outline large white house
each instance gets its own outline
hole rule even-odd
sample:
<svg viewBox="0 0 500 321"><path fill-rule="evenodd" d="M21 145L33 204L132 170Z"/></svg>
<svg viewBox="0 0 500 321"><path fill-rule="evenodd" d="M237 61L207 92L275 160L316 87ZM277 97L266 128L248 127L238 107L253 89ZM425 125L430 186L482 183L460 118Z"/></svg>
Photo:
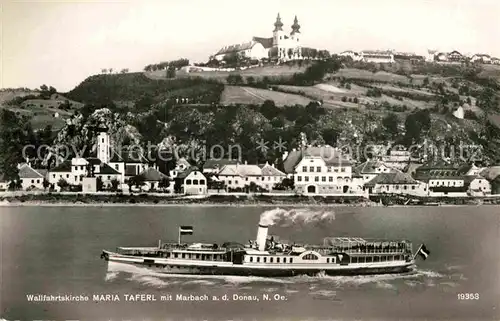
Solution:
<svg viewBox="0 0 500 321"><path fill-rule="evenodd" d="M243 164L228 164L222 167L220 171L217 174L218 180L224 182L228 189L244 188L252 183L257 185L266 190L272 190L276 184L280 183L287 175L273 166L267 163L261 166L257 165L249 164L246 162Z"/></svg>
<svg viewBox="0 0 500 321"><path fill-rule="evenodd" d="M273 36L268 38L255 37L250 41L240 44L225 46L218 51L214 56L214 58L220 61L228 54L233 54L233 53L245 56L252 59L258 59L275 57L281 60L298 59L302 58L301 42L302 36L296 15L294 21L291 27L291 32L285 32L283 29L284 24L282 22L279 13L274 24Z"/></svg>
<svg viewBox="0 0 500 321"><path fill-rule="evenodd" d="M288 154L284 162L285 173L293 175L295 188L296 192L302 194L316 195L341 194L356 194L360 195L364 194L363 187L363 178L356 173L353 173L351 162L341 154L338 150L328 146L322 147L309 147L298 150L294 150Z"/></svg>

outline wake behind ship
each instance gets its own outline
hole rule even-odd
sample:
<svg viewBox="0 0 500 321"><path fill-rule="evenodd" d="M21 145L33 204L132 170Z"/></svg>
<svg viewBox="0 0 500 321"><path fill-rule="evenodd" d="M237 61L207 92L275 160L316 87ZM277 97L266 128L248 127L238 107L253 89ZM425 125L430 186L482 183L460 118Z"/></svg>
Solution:
<svg viewBox="0 0 500 321"><path fill-rule="evenodd" d="M396 273L402 273L411 270L414 265L417 253L425 259L430 254L423 243L414 255L412 249L412 243L406 240L371 240L355 237L331 237L325 238L322 245L305 245L282 243L274 236L268 237L268 225L259 224L256 240L251 240L245 245L234 242L227 242L222 244L186 243L181 242L181 235L193 234L193 226L180 226L178 243L164 243L160 241L157 247L118 247L116 252L103 250L101 257L105 260L145 266L157 272L174 274L221 275L267 276L292 276L304 274L311 275L322 273L329 275L350 275Z"/></svg>

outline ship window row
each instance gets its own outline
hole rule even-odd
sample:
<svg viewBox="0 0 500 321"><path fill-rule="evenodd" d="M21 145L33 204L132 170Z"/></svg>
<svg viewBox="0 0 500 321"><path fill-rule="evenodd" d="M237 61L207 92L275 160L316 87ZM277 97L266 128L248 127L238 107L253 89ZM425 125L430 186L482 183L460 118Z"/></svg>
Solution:
<svg viewBox="0 0 500 321"><path fill-rule="evenodd" d="M249 258L249 262L254 262L259 263L262 261L262 263L293 263L293 258L288 258L288 261L286 257L269 257L269 261L268 259L267 261L268 257L262 257L262 260L261 259L259 256L255 257L255 261L253 256L250 256Z"/></svg>
<svg viewBox="0 0 500 321"><path fill-rule="evenodd" d="M358 257L351 257L351 263L372 263L390 261L394 261L403 260L405 256L401 255L396 255L394 256L378 256Z"/></svg>
<svg viewBox="0 0 500 321"><path fill-rule="evenodd" d="M176 258L187 259L203 260L216 261L224 261L224 257L225 258L223 254L208 254L180 253L173 253L167 252L165 256L167 258L173 258L178 259Z"/></svg>

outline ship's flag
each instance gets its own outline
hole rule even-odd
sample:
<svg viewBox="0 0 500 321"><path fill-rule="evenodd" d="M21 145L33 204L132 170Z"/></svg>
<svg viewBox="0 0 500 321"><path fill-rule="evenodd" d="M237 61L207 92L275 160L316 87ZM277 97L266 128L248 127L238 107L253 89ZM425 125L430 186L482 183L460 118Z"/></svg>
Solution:
<svg viewBox="0 0 500 321"><path fill-rule="evenodd" d="M424 244L420 247L420 251L419 249L418 253L424 260L429 256L430 252L426 247Z"/></svg>
<svg viewBox="0 0 500 321"><path fill-rule="evenodd" d="M191 226L181 226L180 225L179 230L180 235L192 235L193 233L193 227Z"/></svg>

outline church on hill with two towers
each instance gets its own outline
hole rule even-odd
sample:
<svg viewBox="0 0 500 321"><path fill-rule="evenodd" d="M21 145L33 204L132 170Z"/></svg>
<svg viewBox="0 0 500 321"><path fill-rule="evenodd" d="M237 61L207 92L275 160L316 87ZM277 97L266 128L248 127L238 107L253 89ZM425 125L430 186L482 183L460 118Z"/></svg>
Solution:
<svg viewBox="0 0 500 321"><path fill-rule="evenodd" d="M250 41L245 43L238 44L222 47L213 57L219 61L223 60L226 55L235 53L243 55L251 59L255 59L259 60L265 58L277 59L283 61L297 59L303 59L301 43L302 37L300 30L300 26L296 15L294 21L291 27L291 32L287 32L282 29L284 25L278 12L276 20L274 24L273 36L269 38L255 37Z"/></svg>

